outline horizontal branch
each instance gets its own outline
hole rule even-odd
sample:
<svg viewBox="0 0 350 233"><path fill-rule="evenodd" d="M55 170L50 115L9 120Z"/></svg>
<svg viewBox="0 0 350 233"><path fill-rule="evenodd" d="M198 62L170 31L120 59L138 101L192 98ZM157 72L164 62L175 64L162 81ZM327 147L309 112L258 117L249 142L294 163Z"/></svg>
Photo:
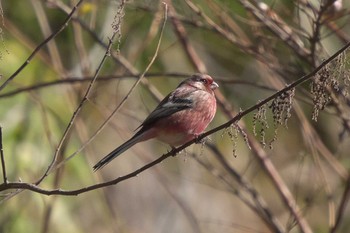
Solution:
<svg viewBox="0 0 350 233"><path fill-rule="evenodd" d="M61 189L46 190L40 187L33 184L20 182L14 182L4 183L0 185L0 192L6 190L14 189L19 190L17 189L30 190L40 194L49 195L59 195L72 196L76 196L83 193L101 188L117 184L123 181L136 176L142 172L148 169L161 162L170 156L176 155L180 150L175 149L165 154L159 158L148 164L124 176L122 176L110 181L97 184L82 188L70 191Z"/></svg>
<svg viewBox="0 0 350 233"><path fill-rule="evenodd" d="M78 77L76 76L74 77L65 77L65 79L43 82L20 88L0 94L0 98L6 98L11 97L15 95L44 88L49 87L60 85L71 85L77 83L86 83L90 82L95 78L92 76L82 76ZM276 91L276 90L267 86L245 80L234 80L216 77L215 76L215 81L222 83L232 84L237 85L247 85L252 86L271 91ZM105 82L116 79L138 78L142 75L139 73L135 74L119 75L108 75L100 76L95 82ZM145 78L157 77L178 78L182 78L189 77L193 74L185 73L169 73L147 73L147 77L146 75Z"/></svg>

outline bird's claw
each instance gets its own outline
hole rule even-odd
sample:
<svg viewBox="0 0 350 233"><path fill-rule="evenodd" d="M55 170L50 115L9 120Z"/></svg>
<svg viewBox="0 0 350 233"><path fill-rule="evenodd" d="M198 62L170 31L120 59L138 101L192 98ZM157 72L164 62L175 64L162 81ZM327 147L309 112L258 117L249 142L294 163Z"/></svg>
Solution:
<svg viewBox="0 0 350 233"><path fill-rule="evenodd" d="M170 150L168 150L168 153L174 152L173 151L177 148L173 146L172 145ZM177 154L178 153L172 153L171 156L175 157Z"/></svg>
<svg viewBox="0 0 350 233"><path fill-rule="evenodd" d="M208 141L211 139L209 137L205 137L200 139L201 134L197 135L195 135L195 144L204 144Z"/></svg>

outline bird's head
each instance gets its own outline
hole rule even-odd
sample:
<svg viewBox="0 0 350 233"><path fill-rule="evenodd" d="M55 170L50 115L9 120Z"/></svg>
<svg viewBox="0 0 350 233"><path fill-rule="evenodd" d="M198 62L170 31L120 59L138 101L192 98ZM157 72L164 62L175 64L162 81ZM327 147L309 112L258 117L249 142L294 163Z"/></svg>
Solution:
<svg viewBox="0 0 350 233"><path fill-rule="evenodd" d="M180 85L186 84L196 88L200 90L207 91L211 93L213 93L214 90L220 86L214 81L212 77L206 74L194 74L189 78L183 81Z"/></svg>

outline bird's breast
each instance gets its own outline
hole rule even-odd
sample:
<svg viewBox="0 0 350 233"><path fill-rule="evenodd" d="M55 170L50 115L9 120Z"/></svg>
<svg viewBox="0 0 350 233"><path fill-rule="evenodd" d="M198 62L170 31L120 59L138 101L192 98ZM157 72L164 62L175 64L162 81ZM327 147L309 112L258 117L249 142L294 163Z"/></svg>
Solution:
<svg viewBox="0 0 350 233"><path fill-rule="evenodd" d="M189 141L193 139L204 131L212 120L215 114L216 110L216 101L214 96L209 94L202 96L201 101L194 101L193 107L177 112L168 117L161 119L155 124L157 133L157 138L162 141L172 146L177 146Z"/></svg>

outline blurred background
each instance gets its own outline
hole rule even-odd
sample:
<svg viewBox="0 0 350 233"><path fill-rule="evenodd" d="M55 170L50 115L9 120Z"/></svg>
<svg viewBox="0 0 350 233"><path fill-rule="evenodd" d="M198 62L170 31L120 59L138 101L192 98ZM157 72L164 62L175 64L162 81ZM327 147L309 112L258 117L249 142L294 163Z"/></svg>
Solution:
<svg viewBox="0 0 350 233"><path fill-rule="evenodd" d="M218 111L208 130L225 123L238 113L251 107L309 73L350 41L349 1L329 0L318 1L290 0L179 0L156 1L76 0L6 0L0 2L0 122L2 129L2 141L8 181L34 183L43 189L75 190L115 179L128 174L151 162L170 150L169 146L154 140L141 143L127 151L103 169L94 173L91 168L101 158L133 135L134 131L161 99L177 86L180 81L194 73L208 73L221 85L217 91ZM73 232L153 232L203 232L347 232L350 228L350 209L347 204L350 191L350 138L349 60L346 50L309 80L245 116L227 129L216 132L203 144L196 144L139 174L115 185L82 193L76 196L54 195L50 196L29 191L18 191L1 186L0 232ZM136 87L131 89L154 57L155 61ZM117 35L105 61L101 63L113 34ZM97 69L99 71L96 81L90 86ZM68 17L78 3L78 7L72 16ZM35 56L29 57L35 51Z"/></svg>

